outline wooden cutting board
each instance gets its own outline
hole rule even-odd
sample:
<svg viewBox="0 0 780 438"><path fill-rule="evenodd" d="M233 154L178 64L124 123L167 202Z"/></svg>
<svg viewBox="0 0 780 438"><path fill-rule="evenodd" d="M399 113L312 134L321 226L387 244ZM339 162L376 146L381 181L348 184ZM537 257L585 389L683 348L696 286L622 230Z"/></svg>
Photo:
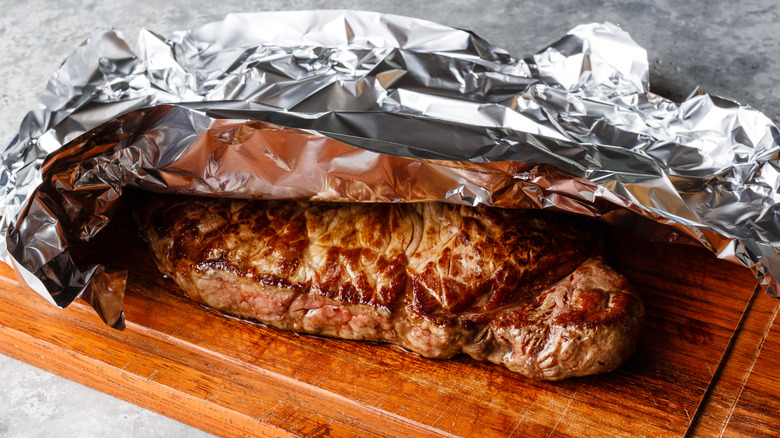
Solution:
<svg viewBox="0 0 780 438"><path fill-rule="evenodd" d="M637 352L623 367L609 374L552 383L532 381L501 368L462 357L444 361L425 359L391 346L298 335L223 316L184 298L174 285L159 274L129 220L119 216L81 256L130 270L125 306L127 329L120 332L105 326L85 303L78 301L62 311L19 286L12 271L0 263L0 352L220 436L402 436L406 437L445 436L501 437L516 436L691 436L780 434L780 423L774 410L779 404L780 326L773 325L779 302L755 290L756 281L749 270L720 260L697 246L652 243L617 229L608 235L609 258L613 266L633 281L644 297L648 315Z"/></svg>

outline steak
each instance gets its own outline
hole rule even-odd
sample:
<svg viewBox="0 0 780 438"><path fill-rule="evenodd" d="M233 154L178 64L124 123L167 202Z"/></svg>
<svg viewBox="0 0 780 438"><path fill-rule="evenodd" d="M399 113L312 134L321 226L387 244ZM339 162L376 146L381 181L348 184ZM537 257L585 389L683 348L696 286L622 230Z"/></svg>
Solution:
<svg viewBox="0 0 780 438"><path fill-rule="evenodd" d="M461 206L437 202L384 204L238 200L185 196L151 195L137 204L135 218L161 272L172 279L189 297L219 311L285 330L345 339L392 343L429 358L448 358L460 353L505 366L513 371L538 380L554 380L611 371L624 362L634 351L644 313L643 304L626 279L607 266L600 256L599 228L588 219L543 211Z"/></svg>

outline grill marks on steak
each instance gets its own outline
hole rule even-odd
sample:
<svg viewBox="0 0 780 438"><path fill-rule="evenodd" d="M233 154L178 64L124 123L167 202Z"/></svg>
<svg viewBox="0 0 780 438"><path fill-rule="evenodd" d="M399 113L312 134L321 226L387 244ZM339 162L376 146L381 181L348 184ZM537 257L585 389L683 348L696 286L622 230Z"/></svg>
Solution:
<svg viewBox="0 0 780 438"><path fill-rule="evenodd" d="M641 303L626 281L598 259L597 229L568 217L542 212L459 206L441 203L393 204L354 204L229 200L207 198L155 196L136 208L136 218L161 271L172 278L189 296L223 312L260 321L282 329L349 339L382 341L397 344L427 357L448 357L463 352L538 379L552 380L613 370L633 352L643 312Z"/></svg>
<svg viewBox="0 0 780 438"><path fill-rule="evenodd" d="M403 212L391 205L378 205L368 215L358 204L332 208L333 204L298 204L306 213L310 245L309 251L304 257L313 271L313 292L346 304L360 304L378 308L391 313L395 311L397 304L407 285L408 277L405 267L408 262L407 250L417 243L414 235L415 227L404 226ZM273 209L273 203L267 206Z"/></svg>

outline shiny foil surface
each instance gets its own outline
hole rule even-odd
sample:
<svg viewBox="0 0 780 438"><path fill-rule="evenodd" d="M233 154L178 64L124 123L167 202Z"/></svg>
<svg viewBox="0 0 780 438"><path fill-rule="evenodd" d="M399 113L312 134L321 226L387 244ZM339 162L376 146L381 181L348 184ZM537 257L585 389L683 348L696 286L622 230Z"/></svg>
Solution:
<svg viewBox="0 0 780 438"><path fill-rule="evenodd" d="M79 296L89 302L110 326L123 328L122 301L128 273L105 266L76 266L68 251L68 240L88 240L106 226L130 189L235 197L367 202L413 202L434 200L473 205L480 203L509 208L543 208L595 217L670 242L694 240L723 258L753 269L763 289L773 296L780 294L780 223L776 214L780 197L779 131L767 117L752 108L697 90L679 105L649 92L647 53L612 23L580 25L554 44L520 60L469 32L417 19L369 12L331 10L237 14L194 30L175 33L167 38L142 29L135 51L113 30L93 36L73 52L51 79L40 100L41 108L26 115L14 140L3 151L0 166L0 255L27 285L62 308Z"/></svg>

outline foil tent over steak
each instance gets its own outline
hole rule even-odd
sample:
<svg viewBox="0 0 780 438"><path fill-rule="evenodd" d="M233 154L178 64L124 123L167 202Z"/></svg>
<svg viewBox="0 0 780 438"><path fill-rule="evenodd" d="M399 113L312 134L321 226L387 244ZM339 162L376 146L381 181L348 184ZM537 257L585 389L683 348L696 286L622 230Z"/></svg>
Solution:
<svg viewBox="0 0 780 438"><path fill-rule="evenodd" d="M89 302L110 326L124 326L121 306L127 274L102 265L76 266L67 250L69 239L89 240L108 223L130 187L159 192L247 198L375 202L445 201L458 204L547 209L595 217L612 224L648 230L648 234L667 241L695 240L720 257L753 269L766 292L778 295L780 228L776 220L780 175L777 157L780 135L769 118L749 107L696 90L680 105L649 92L647 54L620 28L609 23L581 25L539 53L520 60L469 32L421 20L369 12L331 10L236 14L194 30L177 32L167 38L142 29L135 52L114 30L94 35L65 60L40 98L41 108L30 112L21 124L18 136L4 149L0 166L1 256L32 289L62 308L79 296Z"/></svg>

